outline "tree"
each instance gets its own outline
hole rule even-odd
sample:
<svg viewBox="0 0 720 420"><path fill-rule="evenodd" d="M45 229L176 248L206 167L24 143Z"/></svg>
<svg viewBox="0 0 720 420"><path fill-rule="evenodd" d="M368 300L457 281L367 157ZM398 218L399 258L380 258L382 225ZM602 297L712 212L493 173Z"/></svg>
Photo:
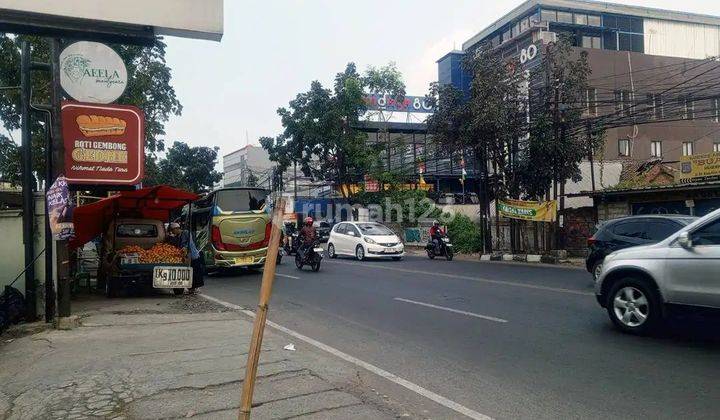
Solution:
<svg viewBox="0 0 720 420"><path fill-rule="evenodd" d="M153 185L165 184L195 192L200 192L210 189L222 179L222 174L216 171L218 147L211 148L207 147L190 147L185 143L176 141L168 150L164 158L154 161L146 166L150 171L146 175L146 185Z"/></svg>
<svg viewBox="0 0 720 420"><path fill-rule="evenodd" d="M364 109L365 89L380 87L394 94L404 94L404 86L398 72L391 66L380 70L371 68L364 77L358 73L355 64L349 63L343 72L338 73L335 78L333 89L326 89L319 81L313 81L308 91L299 94L286 106L278 110L284 129L283 133L275 138L263 137L260 142L270 155L270 159L278 163L278 171L284 171L296 161L304 175L316 180L329 180L339 187L343 196L348 197L350 192L343 187L347 184L359 180L376 161L378 150L367 142L367 135L357 130L360 114Z"/></svg>
<svg viewBox="0 0 720 420"><path fill-rule="evenodd" d="M567 179L576 182L580 180L580 162L601 145L604 137L602 129L589 126L582 114L585 93L588 86L587 79L591 72L586 52L574 55L569 39L561 38L557 43L549 45L541 66L531 71L530 84L534 86L543 86L532 90L529 99L531 110L527 144L519 156L520 176L523 189L528 196L540 199L559 184L562 190Z"/></svg>
<svg viewBox="0 0 720 420"><path fill-rule="evenodd" d="M252 170L248 170L248 174L246 182L246 186L251 187L256 187L258 182L258 178L255 175Z"/></svg>
<svg viewBox="0 0 720 420"><path fill-rule="evenodd" d="M165 43L158 37L150 47L114 44L110 45L123 59L128 69L128 79L127 88L117 102L136 106L143 110L146 118L145 131L146 149L152 156L157 151L163 150L164 125L172 115L181 115L182 107L171 84L171 71L165 61ZM3 58L0 62L0 86L20 86L20 48L22 40L28 40L31 45L32 61L49 62L49 46L44 38L35 36L0 34L0 54ZM20 90L8 90L0 93L0 120L5 128L9 132L20 129ZM44 179L46 134L43 123L34 117L31 129L33 155L34 159L33 165L38 179ZM32 85L32 103L49 103L50 95L49 73L45 72L33 72ZM18 173L0 163L0 173ZM18 146L14 144L3 144L12 149Z"/></svg>
<svg viewBox="0 0 720 420"><path fill-rule="evenodd" d="M20 176L21 170L20 166L21 158L20 148L11 140L8 137L0 135L0 180L16 184L20 182Z"/></svg>

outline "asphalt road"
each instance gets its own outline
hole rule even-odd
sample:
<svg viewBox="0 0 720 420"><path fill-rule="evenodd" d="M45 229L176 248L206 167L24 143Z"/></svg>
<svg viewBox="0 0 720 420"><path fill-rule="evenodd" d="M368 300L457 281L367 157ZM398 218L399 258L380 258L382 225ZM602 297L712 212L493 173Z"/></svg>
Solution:
<svg viewBox="0 0 720 420"><path fill-rule="evenodd" d="M321 272L298 271L289 258L279 267L268 319L399 376L473 410L495 418L719 418L720 412L720 325L695 319L675 320L665 333L650 337L635 337L616 332L593 296L589 274L582 270L526 265L435 260L410 255L402 261L356 261L348 259L324 260ZM260 273L207 278L203 293L251 309L257 304ZM435 417L462 417L448 409Z"/></svg>

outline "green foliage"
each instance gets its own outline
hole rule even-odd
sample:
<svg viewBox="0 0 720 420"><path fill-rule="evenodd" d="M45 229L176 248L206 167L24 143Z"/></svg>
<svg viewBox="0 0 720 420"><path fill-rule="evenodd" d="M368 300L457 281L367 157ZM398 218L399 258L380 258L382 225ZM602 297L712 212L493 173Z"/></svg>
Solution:
<svg viewBox="0 0 720 420"><path fill-rule="evenodd" d="M144 112L146 120L145 129L147 151L153 153L164 148L162 137L165 135L164 126L172 115L181 115L182 107L171 84L171 71L165 61L165 44L157 38L151 47L113 44L109 45L123 58L128 70L128 84L124 94L118 99L117 103L137 106ZM49 62L49 47L45 38L34 36L0 34L0 54L3 58L0 62L0 86L20 86L20 48L22 40L28 40L31 44L32 61ZM20 97L19 90L8 90L0 94L0 119L7 130L12 131L20 128ZM31 130L34 169L38 178L44 180L46 134L43 123L36 117L32 119ZM48 104L50 100L49 72L33 72L32 81L32 100L34 104ZM13 174L19 177L19 172L0 161L0 174ZM151 173L155 168L149 168Z"/></svg>
<svg viewBox="0 0 720 420"><path fill-rule="evenodd" d="M377 161L379 150L367 144L367 135L355 129L359 118L359 112L365 108L363 98L367 89L377 89L396 95L404 95L404 85L399 73L392 64L379 69L370 68L364 77L357 72L355 64L349 63L343 72L338 73L335 78L333 89L326 89L319 81L312 81L309 91L298 94L287 106L278 109L284 129L283 133L275 138L267 137L260 138L260 143L268 152L271 160L278 163L278 170L283 171L296 162L304 175L317 180L328 180L340 185L356 181L362 178ZM342 190L344 196L350 194Z"/></svg>
<svg viewBox="0 0 720 420"><path fill-rule="evenodd" d="M21 166L21 152L19 147L11 140L5 136L0 135L0 181L9 182L15 184L19 184L20 182Z"/></svg>
<svg viewBox="0 0 720 420"><path fill-rule="evenodd" d="M455 251L461 253L472 253L479 252L482 248L482 238L479 226L471 220L468 216L460 214L456 214L448 225L448 234L453 244Z"/></svg>
<svg viewBox="0 0 720 420"><path fill-rule="evenodd" d="M164 184L195 192L201 192L212 188L223 176L214 169L217 163L217 153L220 148L198 147L190 147L185 143L176 141L167 152L165 158L157 160L151 159L146 164L146 176L144 182L148 186Z"/></svg>

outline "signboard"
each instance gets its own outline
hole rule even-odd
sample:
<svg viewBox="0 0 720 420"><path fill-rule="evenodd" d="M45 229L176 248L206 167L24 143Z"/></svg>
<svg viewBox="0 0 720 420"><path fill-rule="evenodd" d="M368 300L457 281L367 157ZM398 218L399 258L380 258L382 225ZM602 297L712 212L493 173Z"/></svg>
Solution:
<svg viewBox="0 0 720 420"><path fill-rule="evenodd" d="M126 39L141 38L151 38L157 35L166 35L220 41L223 34L223 0L125 0L113 2L99 2L95 0L0 0L0 24L12 25L13 33L32 33L58 36L67 35L86 39L95 35L116 36Z"/></svg>
<svg viewBox="0 0 720 420"><path fill-rule="evenodd" d="M552 200L543 202L506 199L498 201L498 207L500 215L507 218L546 222L552 222L556 220L557 210L557 200Z"/></svg>
<svg viewBox="0 0 720 420"><path fill-rule="evenodd" d="M377 180L373 179L366 175L364 178L364 190L367 192L378 192L379 190L379 184Z"/></svg>
<svg viewBox="0 0 720 420"><path fill-rule="evenodd" d="M127 85L127 69L121 57L111 48L101 43L84 41L79 41L70 45L60 53L60 81L63 88L71 97L79 101L106 104L117 100L123 93Z"/></svg>
<svg viewBox="0 0 720 420"><path fill-rule="evenodd" d="M48 190L46 194L47 206L49 218L50 229L55 240L68 240L74 236L74 226L72 222L72 213L73 207L69 192L67 180L64 176L59 176L53 183Z"/></svg>
<svg viewBox="0 0 720 420"><path fill-rule="evenodd" d="M395 111L413 113L434 113L434 107L427 101L425 97L419 96L406 96L400 99L385 95L372 94L364 97L365 106L368 110L375 111L386 111L390 112Z"/></svg>
<svg viewBox="0 0 720 420"><path fill-rule="evenodd" d="M680 168L679 183L685 183L705 182L709 181L720 180L720 151L710 153L680 157Z"/></svg>
<svg viewBox="0 0 720 420"><path fill-rule="evenodd" d="M69 184L93 184L134 185L140 182L144 173L144 117L142 111L132 106L108 105L98 105L66 101L62 106L63 137L65 149L65 175Z"/></svg>

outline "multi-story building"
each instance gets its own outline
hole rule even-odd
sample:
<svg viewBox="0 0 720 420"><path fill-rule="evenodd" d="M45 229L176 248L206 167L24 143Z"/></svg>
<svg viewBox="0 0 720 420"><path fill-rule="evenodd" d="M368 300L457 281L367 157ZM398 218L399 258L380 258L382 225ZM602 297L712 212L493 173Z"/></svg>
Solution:
<svg viewBox="0 0 720 420"><path fill-rule="evenodd" d="M600 158L642 160L658 157L667 162L677 161L683 155L720 151L720 61L720 17L582 0L528 0L465 42L461 51L452 51L438 61L439 81L467 91L470 78L462 66L463 57L480 46L495 48L505 57L526 68L541 64L546 45L564 35L571 39L575 50L587 52L592 74L589 78L590 88L585 94L585 113L607 127L605 147Z"/></svg>
<svg viewBox="0 0 720 420"><path fill-rule="evenodd" d="M270 161L269 156L266 150L259 146L251 145L247 146L228 154L223 157L223 184L225 187L240 186L246 186L249 177L251 173L259 180L267 178L267 174L270 173L275 165Z"/></svg>

